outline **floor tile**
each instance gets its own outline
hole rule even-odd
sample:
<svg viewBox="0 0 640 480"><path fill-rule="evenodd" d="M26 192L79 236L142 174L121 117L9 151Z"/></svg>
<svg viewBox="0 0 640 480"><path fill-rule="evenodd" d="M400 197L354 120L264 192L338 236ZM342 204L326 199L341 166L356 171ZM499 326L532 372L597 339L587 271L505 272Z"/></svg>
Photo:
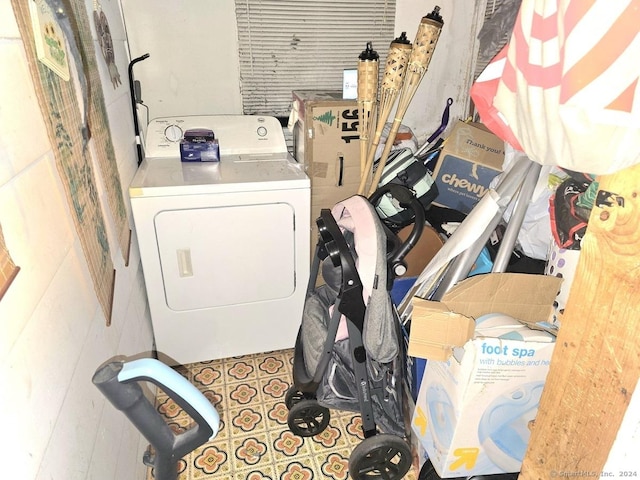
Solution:
<svg viewBox="0 0 640 480"><path fill-rule="evenodd" d="M288 410L284 402L286 393L291 383L293 349L205 362L177 367L178 371L197 387L217 409L220 415L221 425L217 436L182 459L179 465L179 480L349 480L348 465L351 451L364 440L359 413L330 409L330 424L320 433L308 439L293 435L287 424ZM160 390L155 405L175 433L182 433L193 426L193 420ZM415 480L415 472L410 472L405 478Z"/></svg>

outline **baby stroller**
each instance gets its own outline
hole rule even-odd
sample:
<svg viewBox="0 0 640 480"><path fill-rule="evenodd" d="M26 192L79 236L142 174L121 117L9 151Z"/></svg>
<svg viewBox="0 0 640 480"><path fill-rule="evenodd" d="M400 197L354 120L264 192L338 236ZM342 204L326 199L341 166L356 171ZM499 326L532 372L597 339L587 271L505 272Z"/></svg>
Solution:
<svg viewBox="0 0 640 480"><path fill-rule="evenodd" d="M340 202L330 210L324 209L317 221L319 232L315 256L313 260L302 321L296 341L293 368L293 385L288 391L284 401L289 409L288 424L291 431L298 436L311 437L323 431L329 424L330 408L360 412L365 439L350 453L349 470L352 479L384 478L394 480L403 478L411 466L412 458L403 411L403 403L406 398L406 352L399 318L391 300L390 293L394 278L406 270L403 258L419 240L424 224L424 207L407 187L389 184L376 191L369 200L357 195ZM413 230L404 242L399 242L394 234L382 224L373 207L382 195L391 194L403 207L412 210L415 217ZM325 283L316 287L320 270Z"/></svg>

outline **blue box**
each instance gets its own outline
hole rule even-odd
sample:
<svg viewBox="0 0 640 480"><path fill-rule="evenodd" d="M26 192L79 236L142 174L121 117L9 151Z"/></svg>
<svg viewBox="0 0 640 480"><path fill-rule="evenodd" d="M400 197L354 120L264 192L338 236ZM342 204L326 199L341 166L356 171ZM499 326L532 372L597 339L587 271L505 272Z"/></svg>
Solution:
<svg viewBox="0 0 640 480"><path fill-rule="evenodd" d="M504 160L504 142L488 130L481 124L471 122L467 123L459 121L454 127L451 133L446 140L433 175L439 193L433 204L454 209L468 214L488 189L491 182L495 176L501 173Z"/></svg>
<svg viewBox="0 0 640 480"><path fill-rule="evenodd" d="M191 142L183 139L180 143L181 162L216 162L220 160L219 147L218 139L214 139L214 140L202 142Z"/></svg>

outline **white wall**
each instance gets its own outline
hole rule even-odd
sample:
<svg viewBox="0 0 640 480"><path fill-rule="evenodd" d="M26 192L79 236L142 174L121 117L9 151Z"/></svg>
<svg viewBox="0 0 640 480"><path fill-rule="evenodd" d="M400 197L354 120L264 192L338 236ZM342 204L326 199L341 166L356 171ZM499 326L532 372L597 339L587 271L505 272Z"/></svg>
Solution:
<svg viewBox="0 0 640 480"><path fill-rule="evenodd" d="M421 143L433 133L440 125L444 108L449 97L454 101L451 107L448 132L454 123L454 119L464 119L468 114L470 103L469 94L477 52L476 37L482 25L485 1L481 0L470 1L438 0L430 3L407 0L397 0L395 29L398 36L402 31L407 31L407 37L413 42L421 18L431 12L435 4L441 7L440 13L443 18L444 24L427 71L403 119L402 123L412 129Z"/></svg>
<svg viewBox="0 0 640 480"><path fill-rule="evenodd" d="M237 35L234 0L192 0L188 2L171 0L121 0L132 59L148 53L149 58L133 66L134 77L142 83L142 101L149 107L150 119L167 116L185 115L236 114L242 113L239 68L237 53Z"/></svg>
<svg viewBox="0 0 640 480"><path fill-rule="evenodd" d="M113 222L105 209L112 258L117 272L116 277L113 323L109 328L95 295L87 266L75 229L34 90L23 45L9 0L0 3L0 187L0 220L8 249L21 270L0 304L0 407L4 413L3 444L0 450L2 478L64 480L91 478L105 480L144 478L146 469L140 460L146 443L122 413L113 408L90 381L98 365L117 355L132 355L152 350L152 335L138 252L134 238L130 266L126 268L115 238ZM123 84L114 90L100 56L98 61L122 184L124 193L137 166L126 76L128 60L124 45L125 36L117 1L103 0L101 4L109 20L115 43L115 55ZM107 201L101 188L100 200L106 210ZM94 1L86 0L87 9L92 13Z"/></svg>

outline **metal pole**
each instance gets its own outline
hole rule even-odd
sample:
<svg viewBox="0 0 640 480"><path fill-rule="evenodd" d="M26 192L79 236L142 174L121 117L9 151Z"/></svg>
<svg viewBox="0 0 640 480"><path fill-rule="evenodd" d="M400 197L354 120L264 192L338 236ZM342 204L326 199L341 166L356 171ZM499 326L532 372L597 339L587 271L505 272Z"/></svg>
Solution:
<svg viewBox="0 0 640 480"><path fill-rule="evenodd" d="M533 162L526 157L522 157L516 161L510 170L503 175L495 189L497 199L496 201L500 208L489 222L484 230L478 236L473 245L451 260L431 298L435 300L441 300L445 293L458 282L467 277L480 252L499 223L505 209L512 201L515 194L521 187L525 179L532 173ZM508 243L503 240L501 247L513 250L514 242L510 246L504 245ZM536 180L539 173L539 168L535 176ZM472 210L469 216L474 215ZM455 233L449 240L455 237Z"/></svg>
<svg viewBox="0 0 640 480"><path fill-rule="evenodd" d="M474 244L451 261L431 299L437 301L441 300L445 293L452 287L461 280L467 277L477 259L492 233L500 222L501 216L499 212L490 222Z"/></svg>
<svg viewBox="0 0 640 480"><path fill-rule="evenodd" d="M541 165L533 162L515 200L514 207L499 249L492 268L492 272L502 272L506 271L507 266L518 237L526 212L536 186L541 170Z"/></svg>

